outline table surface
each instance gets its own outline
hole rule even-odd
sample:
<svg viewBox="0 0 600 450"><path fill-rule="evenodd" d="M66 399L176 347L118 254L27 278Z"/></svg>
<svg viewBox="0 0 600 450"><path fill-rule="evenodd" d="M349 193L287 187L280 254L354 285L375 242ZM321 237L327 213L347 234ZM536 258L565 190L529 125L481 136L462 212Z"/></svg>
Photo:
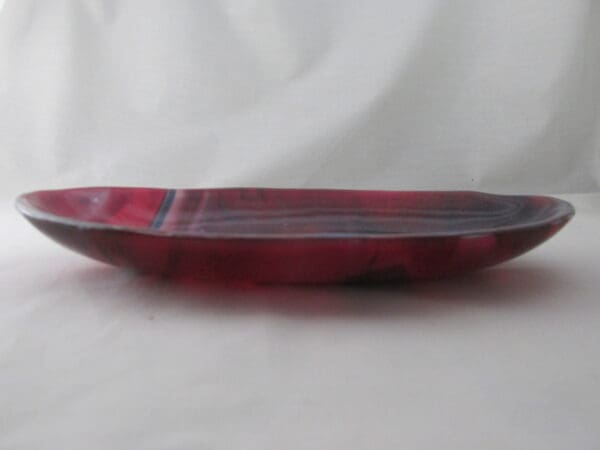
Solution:
<svg viewBox="0 0 600 450"><path fill-rule="evenodd" d="M88 260L54 244L19 217L7 201L0 210L3 242L0 263L0 449L78 448L95 449L155 449L178 448L237 449L508 449L600 449L600 195L560 196L574 203L578 215L554 238L526 255L495 268L448 280L392 286L352 287L262 287L249 290L200 285L184 286L155 281Z"/></svg>

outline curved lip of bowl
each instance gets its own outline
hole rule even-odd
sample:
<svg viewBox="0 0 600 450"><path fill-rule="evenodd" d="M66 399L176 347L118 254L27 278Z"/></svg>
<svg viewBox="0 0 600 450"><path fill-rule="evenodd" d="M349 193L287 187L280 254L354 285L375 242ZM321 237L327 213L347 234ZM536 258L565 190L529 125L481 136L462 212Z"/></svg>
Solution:
<svg viewBox="0 0 600 450"><path fill-rule="evenodd" d="M29 203L28 197L41 192L58 192L79 189L145 189L168 190L168 188L128 187L123 186L88 186L62 189L42 190L31 191L19 195L15 201L15 207L27 219L36 220L75 227L79 229L123 232L171 238L224 239L272 240L343 239L393 239L440 238L457 236L466 237L475 237L488 234L509 232L532 229L538 227L565 224L575 215L575 209L571 203L555 197L543 195L507 194L497 194L471 190L377 190L345 189L259 188L269 190L308 191L365 192L395 192L428 193L437 192L451 194L473 194L498 197L538 197L547 199L553 202L555 206L555 211L547 217L540 219L500 226L468 231L459 230L430 232L367 233L354 236L342 233L304 234L291 234L275 233L271 234L231 233L227 234L219 233L207 233L157 230L152 228L110 224L74 219L40 210ZM204 188L182 189L176 190L201 191L215 191L245 189L258 189L254 187L225 187L223 188Z"/></svg>

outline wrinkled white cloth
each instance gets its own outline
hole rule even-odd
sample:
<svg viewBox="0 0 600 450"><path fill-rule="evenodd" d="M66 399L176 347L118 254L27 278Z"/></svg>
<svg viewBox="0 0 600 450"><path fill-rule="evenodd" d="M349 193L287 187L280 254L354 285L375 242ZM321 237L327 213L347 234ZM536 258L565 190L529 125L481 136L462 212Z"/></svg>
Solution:
<svg viewBox="0 0 600 450"><path fill-rule="evenodd" d="M113 0L5 0L0 13L0 148L4 170L2 185L23 189L86 184L157 184L179 187L249 185L415 189L468 189L540 192L587 192L599 189L600 177L600 5L597 1L527 0L518 2L417 0L404 1L242 0L203 1Z"/></svg>
<svg viewBox="0 0 600 450"><path fill-rule="evenodd" d="M0 449L371 449L492 449L596 450L600 441L600 315L598 261L600 234L600 1L523 0L518 2L418 0L199 0L0 0ZM46 239L15 213L11 200L21 191L82 185L135 185L173 187L251 186L398 189L471 189L500 192L575 193L576 219L547 244L509 264L458 279L396 287L352 288L265 287L251 291L209 287L191 289L150 281L73 254Z"/></svg>

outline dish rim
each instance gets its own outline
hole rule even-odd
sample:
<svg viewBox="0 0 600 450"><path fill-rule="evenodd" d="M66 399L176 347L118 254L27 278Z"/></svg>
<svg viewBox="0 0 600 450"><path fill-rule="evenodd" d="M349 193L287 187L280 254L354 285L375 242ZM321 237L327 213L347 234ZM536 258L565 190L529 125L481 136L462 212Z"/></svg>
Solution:
<svg viewBox="0 0 600 450"><path fill-rule="evenodd" d="M14 202L16 209L27 219L33 222L39 221L74 227L80 230L97 230L147 235L155 237L193 239L236 240L320 240L399 239L417 239L461 237L474 237L527 230L545 226L565 225L572 219L576 211L570 202L553 196L521 194L501 194L472 190L380 190L358 189L315 188L230 187L204 188L167 188L132 186L84 186L70 188L35 190L20 194ZM211 233L194 231L164 230L138 226L109 224L100 222L74 219L41 210L31 204L28 197L41 193L54 192L54 193L90 189L126 189L133 190L137 189L167 191L171 190L188 191L254 190L259 189L271 191L312 191L379 193L426 193L463 194L510 198L539 198L550 200L555 206L554 213L540 219L524 222L516 222L511 224L471 231L459 230L418 232L372 233L350 235L343 233L304 234L298 233L292 234L274 233L270 234L234 233Z"/></svg>

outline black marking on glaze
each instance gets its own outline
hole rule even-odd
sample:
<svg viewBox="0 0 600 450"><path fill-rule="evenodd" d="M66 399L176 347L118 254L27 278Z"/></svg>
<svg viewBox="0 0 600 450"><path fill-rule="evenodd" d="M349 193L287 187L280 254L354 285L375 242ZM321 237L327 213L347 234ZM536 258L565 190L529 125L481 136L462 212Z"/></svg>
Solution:
<svg viewBox="0 0 600 450"><path fill-rule="evenodd" d="M154 229L158 229L161 227L168 212L173 203L174 198L177 190L172 189L168 190L156 215L155 216L151 225L150 228Z"/></svg>

